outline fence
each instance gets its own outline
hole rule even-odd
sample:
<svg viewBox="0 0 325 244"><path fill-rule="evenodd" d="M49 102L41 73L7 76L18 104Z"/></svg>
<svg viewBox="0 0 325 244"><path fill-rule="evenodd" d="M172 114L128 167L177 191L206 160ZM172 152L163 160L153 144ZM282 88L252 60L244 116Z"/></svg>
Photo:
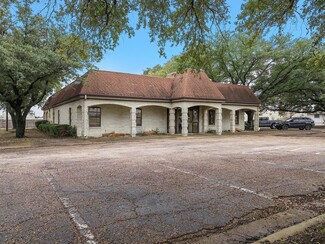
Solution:
<svg viewBox="0 0 325 244"><path fill-rule="evenodd" d="M31 129L36 128L35 126L35 122L39 119L28 119L30 120L26 120L26 129ZM0 128L6 128L6 120L4 119L0 119ZM9 129L10 129L14 128L12 126L12 121L10 120L8 120L8 125Z"/></svg>

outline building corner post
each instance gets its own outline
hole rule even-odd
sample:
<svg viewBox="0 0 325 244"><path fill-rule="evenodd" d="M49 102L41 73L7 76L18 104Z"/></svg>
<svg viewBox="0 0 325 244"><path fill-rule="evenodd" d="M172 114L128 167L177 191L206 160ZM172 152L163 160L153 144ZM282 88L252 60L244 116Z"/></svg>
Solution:
<svg viewBox="0 0 325 244"><path fill-rule="evenodd" d="M87 95L84 96L83 105L83 129L82 127L83 134L82 132L83 136L84 137L88 138L88 112L87 99Z"/></svg>
<svg viewBox="0 0 325 244"><path fill-rule="evenodd" d="M170 110L169 108L169 134L175 134L175 109L171 108Z"/></svg>
<svg viewBox="0 0 325 244"><path fill-rule="evenodd" d="M216 115L215 119L216 121L215 120L216 128L216 133L217 135L221 135L222 133L222 109L220 108L215 111Z"/></svg>
<svg viewBox="0 0 325 244"><path fill-rule="evenodd" d="M232 110L230 112L230 131L231 133L235 133L235 112L236 111Z"/></svg>
<svg viewBox="0 0 325 244"><path fill-rule="evenodd" d="M209 128L208 123L209 125L208 116L208 109L204 109L203 116L203 133L206 133L207 132Z"/></svg>
<svg viewBox="0 0 325 244"><path fill-rule="evenodd" d="M131 127L131 133L130 133L132 137L136 137L136 109L137 108L133 107L130 109L130 113Z"/></svg>
<svg viewBox="0 0 325 244"><path fill-rule="evenodd" d="M254 131L259 131L259 109L258 107L254 113Z"/></svg>
<svg viewBox="0 0 325 244"><path fill-rule="evenodd" d="M182 107L182 135L184 136L188 136L188 107L184 107L186 106Z"/></svg>

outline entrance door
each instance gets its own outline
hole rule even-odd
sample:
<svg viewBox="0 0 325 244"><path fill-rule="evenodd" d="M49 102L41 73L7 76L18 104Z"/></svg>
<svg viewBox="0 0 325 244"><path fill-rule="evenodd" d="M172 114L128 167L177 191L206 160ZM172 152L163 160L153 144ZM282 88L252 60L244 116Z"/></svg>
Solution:
<svg viewBox="0 0 325 244"><path fill-rule="evenodd" d="M188 132L191 133L199 133L199 107L191 107L193 108L189 108L188 113Z"/></svg>
<svg viewBox="0 0 325 244"><path fill-rule="evenodd" d="M199 107L193 107L188 109L188 132L191 133L199 133ZM176 129L175 133L178 134L182 133L182 112L180 108L176 108L175 111Z"/></svg>

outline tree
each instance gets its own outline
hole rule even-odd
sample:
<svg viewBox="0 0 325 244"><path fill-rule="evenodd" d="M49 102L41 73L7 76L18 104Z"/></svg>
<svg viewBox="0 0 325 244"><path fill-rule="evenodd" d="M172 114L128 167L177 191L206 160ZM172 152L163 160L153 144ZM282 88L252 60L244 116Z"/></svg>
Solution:
<svg viewBox="0 0 325 244"><path fill-rule="evenodd" d="M71 16L70 26L72 31L82 37L92 41L92 45L99 47L114 49L118 42L120 36L123 32L130 37L134 35L136 29L145 28L149 28L149 35L152 41L157 39L160 50L160 54L164 56L164 47L169 41L173 45L184 45L184 50L191 50L198 53L206 39L220 24L228 20L228 7L225 0L185 0L181 1L177 0L156 1L140 0L124 0L118 1L114 0L100 1L74 0L65 0L61 6L62 13ZM137 16L137 22L135 26L131 24L130 15Z"/></svg>
<svg viewBox="0 0 325 244"><path fill-rule="evenodd" d="M181 55L172 59L159 69L155 69L148 74L153 75L164 76L166 68L170 73L186 67L197 69L203 68L212 80L219 82L229 83L248 86L253 90L262 102L262 108L266 108L270 110L276 110L302 112L310 112L319 110L324 111L324 82L325 78L324 69L324 64L319 64L319 59L314 60L315 57L323 57L324 51L320 46L317 50L313 48L310 40L300 39L291 39L290 36L274 37L268 41L261 39L251 39L248 34L226 32L221 35L217 35L215 40L206 44L206 52L201 54L197 60L188 59L186 55Z"/></svg>
<svg viewBox="0 0 325 244"><path fill-rule="evenodd" d="M24 137L26 118L32 106L41 102L47 94L48 94L63 81L71 77L76 74L77 69L85 67L90 59L86 43L80 43L75 36L69 35L65 32L64 28L55 25L38 14L34 14L30 6L35 2L32 0L26 0L21 3L19 2L5 5L6 1L2 2L2 7L15 9L15 13L12 11L7 12L7 16L1 11L1 20L6 19L7 26L1 26L0 49L0 101L8 105L9 111L13 111L13 119L16 118L16 138Z"/></svg>
<svg viewBox="0 0 325 244"><path fill-rule="evenodd" d="M310 40L300 40L285 53L285 59L281 60L273 66L270 76L259 81L255 88L259 94L260 98L265 101L263 106L271 110L298 112L310 112L325 111L325 74L324 65L320 67L309 62L315 56L311 51ZM322 50L322 54L320 56L324 55L324 50Z"/></svg>
<svg viewBox="0 0 325 244"><path fill-rule="evenodd" d="M244 29L256 37L267 33L274 27L282 31L285 25L290 21L296 21L296 19L300 18L306 21L307 29L312 35L314 45L322 45L325 35L325 25L324 21L325 15L324 8L325 10L325 4L324 0L275 0L271 1L267 0L249 0L244 4L242 6L242 10L238 18L239 29L243 30Z"/></svg>
<svg viewBox="0 0 325 244"><path fill-rule="evenodd" d="M48 0L54 11L56 5L60 5L60 11L62 15L69 16L71 32L86 40L91 40L92 46L100 52L107 49L114 49L118 43L120 35L124 33L130 37L134 35L136 29L147 28L152 41L157 40L161 55L164 55L165 44L184 45L184 54L188 57L198 57L204 50L206 40L221 32L223 24L229 23L229 7L226 0L174 0L158 1L138 0L122 1L110 0L100 1L78 0L66 0L62 1ZM321 43L324 37L324 0L319 0L247 0L242 6L242 10L238 18L238 23L241 30L245 30L255 37L260 37L274 27L283 28L288 21L300 17L307 22L307 28L314 36L315 43ZM137 24L132 26L132 20L137 18Z"/></svg>
<svg viewBox="0 0 325 244"><path fill-rule="evenodd" d="M147 75L161 77L165 77L169 74L173 73L174 72L181 72L185 69L187 68L187 63L180 60L178 59L180 58L179 56L175 56L170 60L166 62L163 66L159 65L157 65L152 68L146 68L143 72L144 75Z"/></svg>

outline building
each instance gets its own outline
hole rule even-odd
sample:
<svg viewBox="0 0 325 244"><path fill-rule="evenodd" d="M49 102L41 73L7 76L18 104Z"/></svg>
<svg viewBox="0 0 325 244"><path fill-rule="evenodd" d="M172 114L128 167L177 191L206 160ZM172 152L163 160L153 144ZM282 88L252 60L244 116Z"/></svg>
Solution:
<svg viewBox="0 0 325 244"><path fill-rule="evenodd" d="M258 115L260 102L249 88L244 86L225 84L212 82L203 70L197 73L189 69L182 74L173 74L165 78L104 71L99 70L87 72L81 79L70 84L49 98L43 108L44 118L52 123L63 124L69 124L76 127L78 136L89 137L98 137L111 132L134 135L153 130L164 133L188 135L188 133L197 133L214 132L219 135L224 131L235 132L236 128L243 130L245 129L245 116L248 120L246 125L250 125L254 130L258 130Z"/></svg>

